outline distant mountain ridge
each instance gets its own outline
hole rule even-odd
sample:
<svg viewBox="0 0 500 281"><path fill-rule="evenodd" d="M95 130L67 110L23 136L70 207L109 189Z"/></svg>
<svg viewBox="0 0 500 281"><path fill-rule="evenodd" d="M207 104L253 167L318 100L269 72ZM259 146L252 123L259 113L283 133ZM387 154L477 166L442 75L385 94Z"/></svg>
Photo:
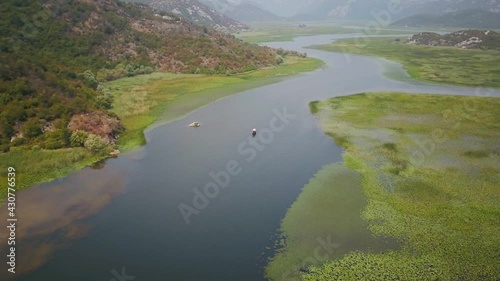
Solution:
<svg viewBox="0 0 500 281"><path fill-rule="evenodd" d="M204 4L199 2L198 0L129 0L127 1L142 3L146 4L156 9L175 14L185 19L201 25L206 26L225 31L235 31L248 29L248 26L231 18Z"/></svg>
<svg viewBox="0 0 500 281"><path fill-rule="evenodd" d="M290 17L297 14L306 14L315 19L343 19L366 20L374 20L373 14L382 11L388 11L388 5L397 7L398 12L391 14L391 20L398 20L410 16L418 14L442 14L469 9L479 9L496 13L500 13L500 4L499 0L458 0L454 1L448 0L230 0L234 2L243 3L251 2L255 3L269 11L279 15L283 15ZM221 0L204 0L207 1L223 1Z"/></svg>
<svg viewBox="0 0 500 281"><path fill-rule="evenodd" d="M406 17L418 14L442 14L469 9L480 9L492 12L500 12L500 4L495 0L478 0L472 1L460 0L456 1L440 0L402 0L393 2L380 0L333 0L325 1L317 0L307 12L309 13L321 15L332 18L345 19L355 19L374 20L374 13L382 11L389 11L388 6L391 5L398 8L398 12L391 14L392 20L397 20Z"/></svg>
<svg viewBox="0 0 500 281"><path fill-rule="evenodd" d="M245 22L252 22L273 21L278 21L282 20L282 18L268 11L263 10L256 6L251 4L245 3L235 6L232 10L228 10L225 14L232 18Z"/></svg>
<svg viewBox="0 0 500 281"><path fill-rule="evenodd" d="M280 21L284 19L271 12L264 9L258 5L252 2L239 1L229 0L201 0L199 1L214 9L236 20L244 22L274 21Z"/></svg>
<svg viewBox="0 0 500 281"><path fill-rule="evenodd" d="M500 13L477 9L469 9L467 10L453 12L442 15L421 14L408 17L397 21L391 24L393 26L420 27L462 27L484 29L500 29Z"/></svg>

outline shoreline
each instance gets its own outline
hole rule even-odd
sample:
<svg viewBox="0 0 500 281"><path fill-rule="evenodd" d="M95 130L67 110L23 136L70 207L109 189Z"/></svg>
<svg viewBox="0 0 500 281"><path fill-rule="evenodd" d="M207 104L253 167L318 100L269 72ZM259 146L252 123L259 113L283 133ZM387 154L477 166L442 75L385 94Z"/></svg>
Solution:
<svg viewBox="0 0 500 281"><path fill-rule="evenodd" d="M152 83L159 83L167 81L178 81L184 79L191 79L187 82L200 84L207 80L215 79L224 80L232 79L232 83L212 85L208 84L202 89L188 91L180 98L173 100L171 96L156 92L155 98L159 98L160 102L156 101L157 105L149 107L138 115L130 116L119 116L124 124L137 121L129 132L125 131L125 135L132 135L127 142L123 140L117 143L122 154L127 154L138 150L146 143L145 134L157 126L166 124L184 117L190 113L217 100L236 94L242 91L278 82L283 79L305 72L316 70L324 64L321 60L315 58L299 59L286 59L284 64L278 67L262 69L228 76L218 75L198 75L163 73L155 73L120 79L106 83L106 85L127 82L131 82L133 86L146 86ZM15 167L18 174L17 190L25 189L66 176L105 160L114 157L110 156L97 156L91 154L83 148L70 148L54 150L29 150L18 147L14 147L9 153L0 154L2 162L1 169L5 170L9 167ZM0 207L7 195L7 189L0 189ZM212 99L216 91L223 93L216 100ZM42 163L41 167L33 167L33 163ZM2 174L0 182L8 182ZM177 107L187 107L179 112ZM157 92L165 91L165 89L159 88ZM30 167L29 171L23 169L23 167ZM113 91L115 98L117 93ZM148 99L150 94L145 95ZM111 111L116 113L115 109ZM229 85L229 89L225 89Z"/></svg>
<svg viewBox="0 0 500 281"><path fill-rule="evenodd" d="M328 44L307 46L306 48L338 53L360 55L385 59L400 64L410 77L416 81L432 84L441 85L490 88L496 89L500 88L500 80L496 78L492 73L498 72L498 68L500 51L493 50L467 49L466 50L454 47L415 45L410 45L401 43L395 44L393 40L401 36L388 37L386 38L370 38L370 41L365 45L359 45L355 40L347 39L341 40ZM480 66L476 65L478 61L484 62ZM398 81L404 81L404 79L395 79Z"/></svg>

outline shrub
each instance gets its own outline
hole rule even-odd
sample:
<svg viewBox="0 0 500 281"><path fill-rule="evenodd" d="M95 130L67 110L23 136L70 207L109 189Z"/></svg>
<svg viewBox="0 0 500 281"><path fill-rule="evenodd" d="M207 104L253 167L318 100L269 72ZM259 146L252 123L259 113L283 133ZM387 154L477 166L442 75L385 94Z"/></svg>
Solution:
<svg viewBox="0 0 500 281"><path fill-rule="evenodd" d="M26 138L22 137L18 137L20 138L15 138L15 140L11 142L11 145L14 146L20 146L26 144L27 142Z"/></svg>
<svg viewBox="0 0 500 281"><path fill-rule="evenodd" d="M92 134L90 134L86 140L84 144L85 149L86 148L94 154L102 155L110 152L111 151L111 147L104 139L99 136Z"/></svg>
<svg viewBox="0 0 500 281"><path fill-rule="evenodd" d="M51 139L47 141L46 141L42 144L45 149L47 149L51 150L63 148L67 145L66 144L64 141L64 140ZM32 149L34 150L33 147Z"/></svg>
<svg viewBox="0 0 500 281"><path fill-rule="evenodd" d="M30 138L34 138L42 134L42 128L38 121L39 120L33 119L28 121L23 125L23 130L22 128L25 137Z"/></svg>
<svg viewBox="0 0 500 281"><path fill-rule="evenodd" d="M110 109L112 108L113 98L111 91L107 88L101 85L100 84L97 88L97 90L98 96L97 96L95 101L97 106L102 108L105 109Z"/></svg>
<svg viewBox="0 0 500 281"><path fill-rule="evenodd" d="M283 63L284 61L282 56L278 55L277 55L275 60L278 65Z"/></svg>
<svg viewBox="0 0 500 281"><path fill-rule="evenodd" d="M10 149L10 145L8 144L0 144L0 152L8 152Z"/></svg>
<svg viewBox="0 0 500 281"><path fill-rule="evenodd" d="M77 130L72 133L70 137L70 145L74 147L80 147L84 146L85 142L87 139L89 135L87 132L79 130Z"/></svg>
<svg viewBox="0 0 500 281"><path fill-rule="evenodd" d="M78 74L78 77L82 79L86 84L94 89L96 89L98 85L98 82L94 73L90 70L86 70L85 72L81 73Z"/></svg>

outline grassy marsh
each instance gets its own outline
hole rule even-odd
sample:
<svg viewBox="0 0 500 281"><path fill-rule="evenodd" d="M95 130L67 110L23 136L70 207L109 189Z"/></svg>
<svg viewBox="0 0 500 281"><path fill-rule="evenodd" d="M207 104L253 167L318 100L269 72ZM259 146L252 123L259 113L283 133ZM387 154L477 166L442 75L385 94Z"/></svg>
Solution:
<svg viewBox="0 0 500 281"><path fill-rule="evenodd" d="M412 45L396 42L394 38L369 38L369 40L343 40L332 44L316 46L311 46L314 48L327 51L344 52L349 53L383 57L401 63L412 77L421 81L452 84L470 86L493 87L500 87L500 51L490 50L466 49L462 49L454 47L445 47Z"/></svg>
<svg viewBox="0 0 500 281"><path fill-rule="evenodd" d="M369 93L330 99L315 104L319 121L326 134L343 139L342 145L345 149L344 164L360 174L360 182L368 203L358 215L364 219L373 235L395 237L401 245L401 249L381 252L353 251L340 258L330 259L299 273L304 280L497 280L500 275L498 260L500 252L500 159L499 142L500 136L500 98L428 95L416 95L397 93ZM308 221L283 221L282 227L288 235L287 226L299 222L301 229L310 229L309 225L328 224L328 215L318 215ZM315 209L316 202L301 195L286 215L298 211L297 206L306 205L299 210ZM316 188L317 197L328 196L327 187L336 185L338 179L332 176ZM322 214L335 214L336 204L325 204ZM310 237L317 237L315 233L309 233Z"/></svg>

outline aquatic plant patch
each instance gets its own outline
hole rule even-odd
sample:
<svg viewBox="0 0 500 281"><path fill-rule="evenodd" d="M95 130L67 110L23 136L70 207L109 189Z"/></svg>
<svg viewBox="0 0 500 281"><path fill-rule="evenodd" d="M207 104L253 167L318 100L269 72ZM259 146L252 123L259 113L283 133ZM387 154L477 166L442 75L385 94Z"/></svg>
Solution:
<svg viewBox="0 0 500 281"><path fill-rule="evenodd" d="M316 102L314 107L322 129L336 141L345 148L344 164L360 174L360 183L367 203L358 214L367 224L372 234L381 237L392 237L398 240L401 248L377 252L362 250L352 251L340 257L335 256L304 268L297 274L304 280L497 280L500 275L500 266L498 259L500 252L500 157L498 142L500 138L500 98L394 93L366 93ZM339 178L332 173L330 177L314 187L318 198L324 198L328 186L334 186ZM300 228L310 230L316 221L301 221L292 217L293 205L281 227L300 222ZM336 210L335 205L322 204L323 220ZM299 251L291 238L283 243L292 247L290 252ZM305 201L300 197L294 205L307 203L314 207L315 201ZM279 253L277 258L270 263L280 260ZM307 236L315 237L314 231ZM279 280L273 275L273 280Z"/></svg>

